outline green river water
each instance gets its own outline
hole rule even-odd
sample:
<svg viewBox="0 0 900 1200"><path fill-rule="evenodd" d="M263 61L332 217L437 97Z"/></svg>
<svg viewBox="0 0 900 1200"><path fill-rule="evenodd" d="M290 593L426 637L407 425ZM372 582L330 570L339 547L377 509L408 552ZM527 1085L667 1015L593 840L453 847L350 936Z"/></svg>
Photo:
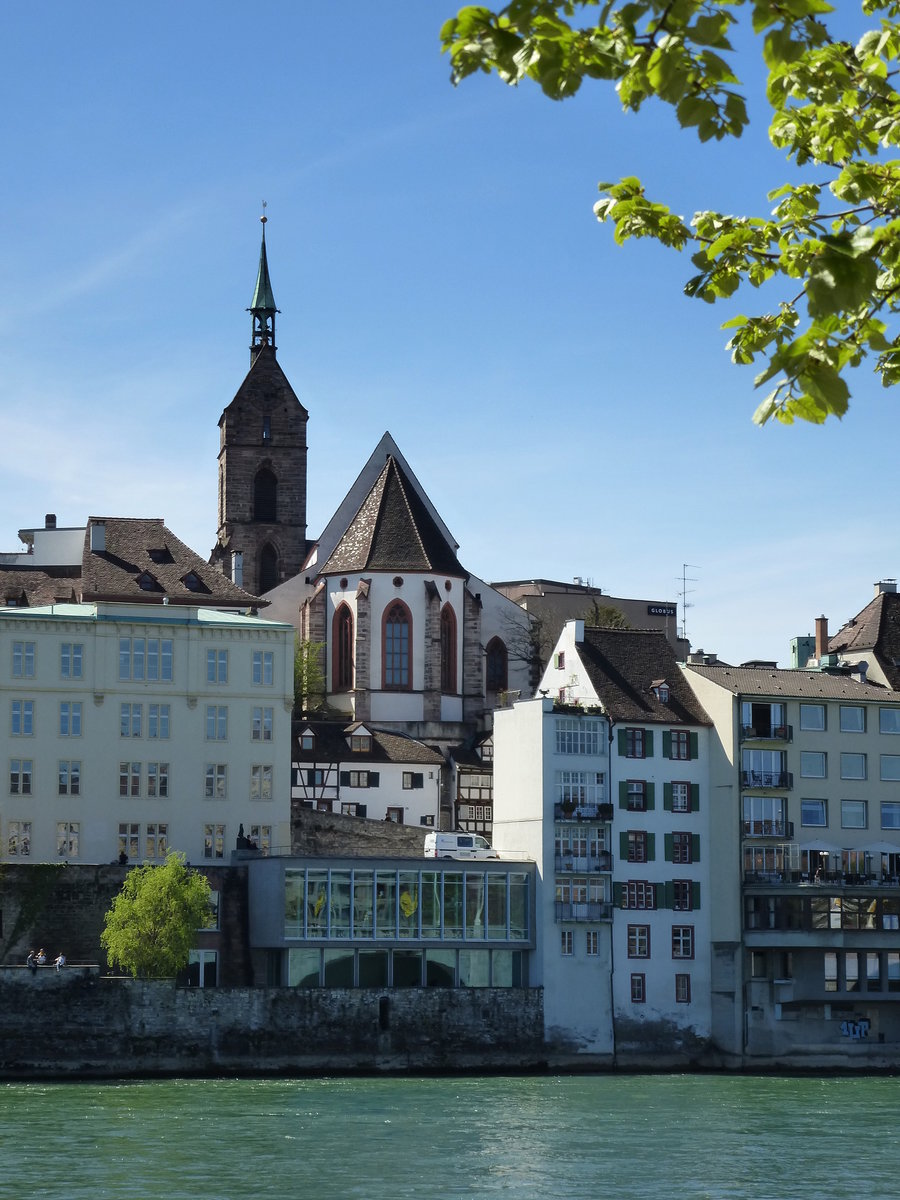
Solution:
<svg viewBox="0 0 900 1200"><path fill-rule="evenodd" d="M174 1081L106 1083L15 1083L0 1085L1 1197L185 1199L280 1197L394 1199L405 1197L644 1198L879 1200L900 1196L900 1079L597 1075L590 1076Z"/></svg>

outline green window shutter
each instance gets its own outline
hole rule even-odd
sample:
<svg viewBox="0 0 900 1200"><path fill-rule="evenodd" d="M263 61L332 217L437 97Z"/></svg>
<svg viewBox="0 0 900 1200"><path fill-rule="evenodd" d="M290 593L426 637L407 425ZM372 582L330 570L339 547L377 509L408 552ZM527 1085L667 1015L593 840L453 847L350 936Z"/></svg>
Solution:
<svg viewBox="0 0 900 1200"><path fill-rule="evenodd" d="M349 786L350 782L350 772L339 772L339 782L341 786Z"/></svg>
<svg viewBox="0 0 900 1200"><path fill-rule="evenodd" d="M665 811L672 811L672 784L669 782L664 782L664 807Z"/></svg>
<svg viewBox="0 0 900 1200"><path fill-rule="evenodd" d="M699 754L698 741L698 733L692 731L689 736L690 754L690 759L697 759Z"/></svg>
<svg viewBox="0 0 900 1200"><path fill-rule="evenodd" d="M623 906L624 891L622 882L617 882L613 884L613 903L616 908L622 908Z"/></svg>
<svg viewBox="0 0 900 1200"><path fill-rule="evenodd" d="M700 788L699 784L691 784L690 799L691 797L691 811L694 812L699 811L699 800Z"/></svg>
<svg viewBox="0 0 900 1200"><path fill-rule="evenodd" d="M618 752L619 756L625 756L626 752L626 731L622 729L617 730L618 746Z"/></svg>
<svg viewBox="0 0 900 1200"><path fill-rule="evenodd" d="M671 731L663 731L662 737L663 755L664 758L671 758Z"/></svg>
<svg viewBox="0 0 900 1200"><path fill-rule="evenodd" d="M645 806L647 811L653 810L655 807L655 785L652 781L645 784Z"/></svg>
<svg viewBox="0 0 900 1200"><path fill-rule="evenodd" d="M620 858L623 863L628 862L628 850L629 846L628 839L628 834L625 830L620 833Z"/></svg>
<svg viewBox="0 0 900 1200"><path fill-rule="evenodd" d="M673 835L670 833L665 833L664 838L664 853L665 861L669 862L673 862Z"/></svg>
<svg viewBox="0 0 900 1200"><path fill-rule="evenodd" d="M627 809L628 805L628 800L627 781L619 781L619 807L622 809Z"/></svg>
<svg viewBox="0 0 900 1200"><path fill-rule="evenodd" d="M653 731L647 730L644 734L644 738L645 752L644 757L649 758L653 757Z"/></svg>
<svg viewBox="0 0 900 1200"><path fill-rule="evenodd" d="M369 772L368 777L368 786L373 788L379 786L380 780L380 772Z"/></svg>
<svg viewBox="0 0 900 1200"><path fill-rule="evenodd" d="M695 880L692 884L692 908L695 910L699 910L701 906L700 895L701 883Z"/></svg>
<svg viewBox="0 0 900 1200"><path fill-rule="evenodd" d="M658 885L662 898L659 906L669 909L674 908L674 885L673 881L666 881L665 883Z"/></svg>
<svg viewBox="0 0 900 1200"><path fill-rule="evenodd" d="M692 847L691 851L692 857L692 862L700 862L700 834L692 834Z"/></svg>
<svg viewBox="0 0 900 1200"><path fill-rule="evenodd" d="M647 834L647 861L651 862L655 860L655 834L651 832Z"/></svg>

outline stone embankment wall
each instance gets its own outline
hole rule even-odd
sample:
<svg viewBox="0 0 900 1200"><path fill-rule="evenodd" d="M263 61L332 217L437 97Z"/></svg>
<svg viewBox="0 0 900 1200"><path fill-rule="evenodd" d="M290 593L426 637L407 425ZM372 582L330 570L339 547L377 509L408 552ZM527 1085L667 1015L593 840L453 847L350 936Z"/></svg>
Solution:
<svg viewBox="0 0 900 1200"><path fill-rule="evenodd" d="M100 977L99 968L73 966L61 970L0 967L0 1078L153 1076L276 1073L443 1071L539 1069L544 1064L542 992L537 989L412 989L400 991L314 990L283 988L185 989L166 983Z"/></svg>
<svg viewBox="0 0 900 1200"><path fill-rule="evenodd" d="M343 815L317 812L295 803L292 813L292 852L297 855L324 856L398 856L423 857L425 836L430 830L420 826L406 826L390 822L348 817Z"/></svg>

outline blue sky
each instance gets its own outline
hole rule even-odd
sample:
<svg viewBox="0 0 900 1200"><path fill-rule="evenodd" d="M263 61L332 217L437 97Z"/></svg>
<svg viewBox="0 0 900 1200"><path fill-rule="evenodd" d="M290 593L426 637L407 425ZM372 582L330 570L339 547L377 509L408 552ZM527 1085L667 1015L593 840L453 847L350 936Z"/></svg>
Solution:
<svg viewBox="0 0 900 1200"><path fill-rule="evenodd" d="M162 516L180 537L206 556L215 541L217 420L249 367L249 304L257 263L262 199L267 200L269 264L277 304L279 359L309 412L309 533L321 530L380 437L389 429L457 539L463 564L485 579L586 577L612 595L675 599L688 562L687 632L693 643L734 662L757 656L787 662L789 640L826 613L833 629L869 602L874 580L896 574L891 438L897 397L857 370L849 416L822 427L753 427L753 370L731 366L719 325L736 311L754 311L755 295L720 310L682 296L689 259L641 242L619 248L592 216L597 181L634 173L677 210L765 211L765 193L788 178L787 168L765 140L763 111L742 141L701 147L661 104L624 116L611 89L591 85L563 105L483 77L453 89L437 35L454 2L407 0L329 5L277 0L259 8L226 0L135 4L47 2L5 10L0 133L4 183L0 191L0 468L3 476L2 549L18 549L16 531L55 511L61 524L82 524L89 514Z"/></svg>

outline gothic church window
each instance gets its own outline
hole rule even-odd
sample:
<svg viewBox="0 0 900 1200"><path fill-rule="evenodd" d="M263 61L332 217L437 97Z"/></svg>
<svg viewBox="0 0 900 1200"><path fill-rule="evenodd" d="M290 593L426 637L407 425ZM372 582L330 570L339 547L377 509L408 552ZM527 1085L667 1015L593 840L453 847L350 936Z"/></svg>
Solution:
<svg viewBox="0 0 900 1200"><path fill-rule="evenodd" d="M508 658L507 649L501 638L495 636L488 644L486 648L486 686L488 691L496 692L505 690L508 686Z"/></svg>
<svg viewBox="0 0 900 1200"><path fill-rule="evenodd" d="M254 521L274 522L277 518L277 481L272 471L267 468L261 468L257 473L254 480Z"/></svg>
<svg viewBox="0 0 900 1200"><path fill-rule="evenodd" d="M333 690L338 691L349 691L353 685L353 618L349 605L342 603L335 614L334 624Z"/></svg>
<svg viewBox="0 0 900 1200"><path fill-rule="evenodd" d="M397 601L386 612L383 629L383 685L385 689L400 690L409 690L411 686L411 619L409 611L402 602Z"/></svg>
<svg viewBox="0 0 900 1200"><path fill-rule="evenodd" d="M441 692L445 694L453 694L457 692L456 675L456 620L454 612L450 604L446 604L442 609L440 618L441 686Z"/></svg>

